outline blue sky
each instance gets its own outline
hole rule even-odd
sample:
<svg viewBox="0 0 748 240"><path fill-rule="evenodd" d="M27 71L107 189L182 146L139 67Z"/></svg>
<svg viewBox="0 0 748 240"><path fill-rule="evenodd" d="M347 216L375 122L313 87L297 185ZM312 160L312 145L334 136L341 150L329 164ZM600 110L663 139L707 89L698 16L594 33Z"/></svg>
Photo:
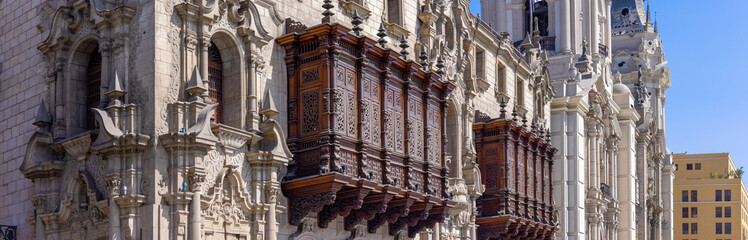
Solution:
<svg viewBox="0 0 748 240"><path fill-rule="evenodd" d="M730 152L738 167L748 167L748 0L720 0L714 1L692 0L652 0L650 9L657 14L659 29L671 74L671 88L666 91L666 137L668 149L676 153L713 153ZM470 8L473 13L480 13L480 0L472 0Z"/></svg>

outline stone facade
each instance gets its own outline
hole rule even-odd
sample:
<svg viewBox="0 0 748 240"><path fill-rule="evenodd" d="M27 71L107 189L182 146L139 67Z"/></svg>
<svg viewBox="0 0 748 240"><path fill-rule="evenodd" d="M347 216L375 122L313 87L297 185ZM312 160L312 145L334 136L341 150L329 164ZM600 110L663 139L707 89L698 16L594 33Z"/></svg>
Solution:
<svg viewBox="0 0 748 240"><path fill-rule="evenodd" d="M0 1L0 149L0 225L18 226L18 239L406 239L409 232L367 228L366 220L348 228L342 215L319 227L319 209L290 222L290 203L283 188L294 148L288 148L289 115L297 113L289 96L287 53L295 49L283 47L276 41L321 24L340 24L399 53L397 57L455 86L445 101L443 146L446 183L443 196L454 203L442 220L417 232L415 239L478 239L477 202L485 190L472 130L476 119L506 118L520 129L535 133L549 132L556 149L552 173L556 239L672 239L672 164L664 140L664 92L671 84L657 30L640 0L601 1L561 0L540 1L531 7L525 0L483 1L483 20L469 13L469 0L327 0L158 0L122 1L95 0L39 1ZM523 236L543 238L517 229L497 235L509 238ZM214 85L220 75L222 87Z"/></svg>
<svg viewBox="0 0 748 240"><path fill-rule="evenodd" d="M670 78L656 26L642 0L584 1L548 0L531 6L524 1L482 1L482 15L501 31L509 31L517 42L532 29L527 29L528 14L545 19L552 51L548 51L548 69L555 94L551 104L551 128L554 146L558 146L553 173L556 208L560 213L559 230L556 234L556 239L672 239L672 193L673 165L664 140L664 92L670 85Z"/></svg>
<svg viewBox="0 0 748 240"><path fill-rule="evenodd" d="M286 142L290 112L286 55L289 49L281 47L276 40L325 21L351 28L354 16L361 17L360 33L372 39L384 39L383 47L399 50L405 61L417 61L426 72L438 72L442 80L455 86L445 102L445 163L449 168L445 193L454 205L442 220L416 233L416 239L476 239L476 200L484 190L471 130L478 111L481 117L497 118L502 114L499 102L506 101L506 110L515 113L518 129L544 133L551 125L553 90L547 56L538 34L499 33L468 11L469 1L365 0L344 0L325 2L314 0L179 0L133 1L80 0L72 1L0 1L2 34L0 119L2 159L0 166L0 224L18 226L18 239L405 239L408 231L368 231L363 221L350 231L344 229L344 217L334 218L326 228L320 228L314 212L291 225L288 200L281 189L292 154ZM216 102L214 79L222 77L221 101ZM322 20L325 5L333 6Z"/></svg>

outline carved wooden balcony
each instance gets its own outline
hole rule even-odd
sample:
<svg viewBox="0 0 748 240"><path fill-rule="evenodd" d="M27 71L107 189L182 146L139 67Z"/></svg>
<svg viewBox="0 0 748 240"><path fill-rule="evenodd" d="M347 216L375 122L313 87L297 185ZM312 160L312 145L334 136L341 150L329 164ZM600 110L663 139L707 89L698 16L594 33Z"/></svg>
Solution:
<svg viewBox="0 0 748 240"><path fill-rule="evenodd" d="M478 210L478 239L551 239L556 227L551 194L552 190L551 173L553 156L557 150L551 146L549 141L543 138L544 133L532 127L531 131L519 125L515 121L504 119L478 119L473 126L476 150L478 154L478 163L481 169L482 181L486 189L482 196L477 200Z"/></svg>
<svg viewBox="0 0 748 240"><path fill-rule="evenodd" d="M453 205L446 195L448 170L446 166L444 151L446 98L453 88L453 84L441 81L437 74L425 70L416 62L404 60L395 50L379 48L374 40L350 33L348 28L338 25L323 24L309 29L297 31L277 40L285 49L288 74L288 133L288 145L294 155L282 186L283 192L289 199L289 224L296 225L311 212L316 212L319 226L324 228L338 216L344 217L345 229L351 230L364 220L368 220L368 232L373 233L386 223L390 223L388 231L392 236L405 229L410 237L443 219L447 209Z"/></svg>

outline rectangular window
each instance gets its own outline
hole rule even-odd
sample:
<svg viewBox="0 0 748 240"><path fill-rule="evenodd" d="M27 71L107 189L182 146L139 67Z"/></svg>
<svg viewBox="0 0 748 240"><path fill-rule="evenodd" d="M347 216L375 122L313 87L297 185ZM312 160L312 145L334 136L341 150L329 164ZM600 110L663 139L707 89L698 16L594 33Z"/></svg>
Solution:
<svg viewBox="0 0 748 240"><path fill-rule="evenodd" d="M724 190L725 197L724 198L725 201L731 201L731 190Z"/></svg>
<svg viewBox="0 0 748 240"><path fill-rule="evenodd" d="M694 165L694 169L697 170L701 170L701 163L695 163Z"/></svg>
<svg viewBox="0 0 748 240"><path fill-rule="evenodd" d="M725 207L724 210L724 217L726 218L730 218L731 216L731 207Z"/></svg>
<svg viewBox="0 0 748 240"><path fill-rule="evenodd" d="M485 75L485 51L481 49L476 49L476 74L478 78L481 78L485 80L486 76Z"/></svg>
<svg viewBox="0 0 748 240"><path fill-rule="evenodd" d="M716 234L720 234L724 233L722 231L722 223L716 223Z"/></svg>
<svg viewBox="0 0 748 240"><path fill-rule="evenodd" d="M693 170L693 164L687 164L687 170Z"/></svg>
<svg viewBox="0 0 748 240"><path fill-rule="evenodd" d="M715 201L722 201L722 190L715 190Z"/></svg>
<svg viewBox="0 0 748 240"><path fill-rule="evenodd" d="M682 223L682 234L689 234L689 224L687 223Z"/></svg>
<svg viewBox="0 0 748 240"><path fill-rule="evenodd" d="M699 201L697 199L697 191L695 190L691 190L691 202L695 202Z"/></svg>
<svg viewBox="0 0 748 240"><path fill-rule="evenodd" d="M724 230L725 234L731 234L731 223L724 223Z"/></svg>
<svg viewBox="0 0 748 240"><path fill-rule="evenodd" d="M497 65L496 85L497 83L496 90L497 92L502 93L506 93L506 87L505 68L500 64Z"/></svg>
<svg viewBox="0 0 748 240"><path fill-rule="evenodd" d="M387 0L387 21L392 24L395 24L402 25L401 18L400 0Z"/></svg>
<svg viewBox="0 0 748 240"><path fill-rule="evenodd" d="M715 215L717 218L721 218L722 216L722 207L716 207L716 210Z"/></svg>
<svg viewBox="0 0 748 240"><path fill-rule="evenodd" d="M682 218L688 218L688 209L687 207L683 207L682 210Z"/></svg>
<svg viewBox="0 0 748 240"><path fill-rule="evenodd" d="M524 106L524 85L522 80L518 79L516 85L515 90L516 88L516 93L515 95L517 99L516 102L516 104L520 106Z"/></svg>
<svg viewBox="0 0 748 240"><path fill-rule="evenodd" d="M688 192L689 191L686 190L682 191L682 202L688 202Z"/></svg>
<svg viewBox="0 0 748 240"><path fill-rule="evenodd" d="M697 223L691 223L691 234L698 234L697 225Z"/></svg>
<svg viewBox="0 0 748 240"><path fill-rule="evenodd" d="M696 218L698 214L697 213L697 209L696 207L692 207L691 210L691 218Z"/></svg>

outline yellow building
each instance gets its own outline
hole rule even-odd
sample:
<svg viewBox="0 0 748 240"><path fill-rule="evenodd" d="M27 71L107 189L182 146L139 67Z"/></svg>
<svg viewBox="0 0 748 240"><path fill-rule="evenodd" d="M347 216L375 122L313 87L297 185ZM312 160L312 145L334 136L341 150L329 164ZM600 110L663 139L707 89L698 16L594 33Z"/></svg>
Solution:
<svg viewBox="0 0 748 240"><path fill-rule="evenodd" d="M674 219L674 235L676 240L746 240L748 236L748 213L745 208L748 201L748 193L740 176L743 172L736 167L729 153L716 153L714 154L673 154L673 160L676 166L675 179L673 183Z"/></svg>

